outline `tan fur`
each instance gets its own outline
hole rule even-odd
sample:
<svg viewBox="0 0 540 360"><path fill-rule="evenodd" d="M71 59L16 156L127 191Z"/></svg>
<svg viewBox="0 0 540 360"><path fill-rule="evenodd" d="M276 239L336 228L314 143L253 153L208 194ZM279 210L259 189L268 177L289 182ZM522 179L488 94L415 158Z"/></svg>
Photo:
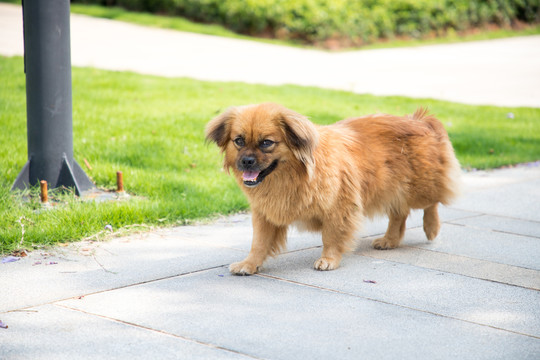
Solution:
<svg viewBox="0 0 540 360"><path fill-rule="evenodd" d="M383 114L347 119L328 126L317 126L300 114L276 104L265 103L229 109L208 123L206 130L207 139L216 142L225 154L224 167L231 170L239 185L248 198L253 214L254 235L251 251L246 259L229 267L233 274L254 274L269 255L275 255L285 247L288 226L294 223L307 230L322 232L323 246L322 257L315 262L314 267L319 270L330 270L338 267L343 253L353 248L353 235L364 217L386 214L389 218L389 225L385 236L372 242L376 249L388 249L397 247L404 235L406 219L411 209L424 209L424 230L429 241L437 236L440 226L437 209L438 203L448 204L459 194L460 168L447 134L440 122L421 108L411 116L403 117ZM245 187L237 162L245 156L252 156L263 170L277 160L277 167L257 187ZM271 148L262 150L259 145L267 138L275 143ZM232 141L239 136L245 139L245 146L240 148Z"/></svg>

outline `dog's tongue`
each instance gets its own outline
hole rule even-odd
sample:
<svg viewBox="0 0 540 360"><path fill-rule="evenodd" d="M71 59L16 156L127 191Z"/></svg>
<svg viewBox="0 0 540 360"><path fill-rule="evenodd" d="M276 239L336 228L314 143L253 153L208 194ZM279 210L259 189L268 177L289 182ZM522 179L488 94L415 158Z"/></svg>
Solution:
<svg viewBox="0 0 540 360"><path fill-rule="evenodd" d="M242 175L242 179L245 181L255 181L260 173L260 172L245 171Z"/></svg>

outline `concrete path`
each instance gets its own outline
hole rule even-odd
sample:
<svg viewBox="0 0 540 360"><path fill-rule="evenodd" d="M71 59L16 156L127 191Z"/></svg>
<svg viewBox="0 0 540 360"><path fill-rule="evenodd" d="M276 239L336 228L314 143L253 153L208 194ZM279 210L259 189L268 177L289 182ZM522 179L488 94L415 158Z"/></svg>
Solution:
<svg viewBox="0 0 540 360"><path fill-rule="evenodd" d="M464 174L467 192L455 205L441 210L442 234L433 242L426 242L421 226L421 213L412 213L402 248L381 252L370 248L371 239L385 232L386 220L369 221L357 235L358 247L345 257L339 270L321 273L311 268L321 251L320 235L291 231L288 251L266 262L260 274L249 277L229 276L227 265L246 256L251 242L250 215L236 215L213 223L158 230L102 242L87 241L34 252L18 261L0 264L0 359L307 359L540 359L540 162L511 169ZM366 92L445 98L464 102L538 106L538 69L526 66L538 60L538 37L432 47L331 54L158 30L73 15L73 64L168 75L268 83L294 82ZM20 35L20 13L17 7L0 3L0 53L12 56L23 52L15 37Z"/></svg>
<svg viewBox="0 0 540 360"><path fill-rule="evenodd" d="M540 36L533 36L489 41L419 47L334 53L278 46L255 42L143 27L126 23L77 15L71 15L72 61L73 66L89 66L113 70L128 70L141 73L175 77L188 77L205 80L234 81L275 85L291 83L380 95L400 95L441 99L471 104L484 104L540 107ZM22 11L20 6L0 4L0 55L23 55L22 24Z"/></svg>
<svg viewBox="0 0 540 360"><path fill-rule="evenodd" d="M311 266L321 253L321 236L293 231L289 237L288 251L266 262L260 274L247 278L228 274L227 265L243 258L249 250L251 235L250 215L236 215L211 224L164 229L102 242L87 241L47 250L36 251L16 262L0 264L0 320L9 327L0 331L0 359L149 359L435 359L539 359L540 352L540 163L511 169L465 174L467 192L455 205L441 210L442 234L432 243L426 241L421 226L421 213L415 211L410 218L403 246L392 251L377 251L370 247L371 240L385 231L386 221L382 219L366 223L364 230L357 234L358 248L345 257L340 268L330 272L314 271Z"/></svg>

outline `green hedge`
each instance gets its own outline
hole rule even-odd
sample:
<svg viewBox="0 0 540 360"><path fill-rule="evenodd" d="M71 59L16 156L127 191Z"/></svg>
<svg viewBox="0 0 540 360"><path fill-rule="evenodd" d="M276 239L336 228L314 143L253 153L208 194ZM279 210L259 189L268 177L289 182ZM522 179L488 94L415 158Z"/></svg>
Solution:
<svg viewBox="0 0 540 360"><path fill-rule="evenodd" d="M359 44L372 41L379 38L389 38L398 36L421 37L430 34L440 35L450 30L461 31L490 24L501 26L510 26L519 23L540 23L540 0L72 0L77 2L119 6L131 10L183 16L196 21L221 24L237 32L251 35L298 39L312 43L335 39L353 44Z"/></svg>

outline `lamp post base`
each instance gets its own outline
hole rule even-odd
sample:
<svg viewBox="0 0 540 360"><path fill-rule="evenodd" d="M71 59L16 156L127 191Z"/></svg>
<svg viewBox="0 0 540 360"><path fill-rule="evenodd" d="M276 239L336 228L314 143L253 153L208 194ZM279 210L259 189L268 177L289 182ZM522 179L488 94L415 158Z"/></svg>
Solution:
<svg viewBox="0 0 540 360"><path fill-rule="evenodd" d="M13 186L12 190L18 189L23 190L31 186L38 184L40 180L47 180L50 185L50 188L55 188L61 186L74 189L77 196L81 196L84 192L95 189L95 186L75 160L73 160L71 166L68 161L67 156L64 154L58 177L56 181L51 181L51 179L40 179L36 178L32 179L30 178L32 163L32 156L27 162L17 177Z"/></svg>

